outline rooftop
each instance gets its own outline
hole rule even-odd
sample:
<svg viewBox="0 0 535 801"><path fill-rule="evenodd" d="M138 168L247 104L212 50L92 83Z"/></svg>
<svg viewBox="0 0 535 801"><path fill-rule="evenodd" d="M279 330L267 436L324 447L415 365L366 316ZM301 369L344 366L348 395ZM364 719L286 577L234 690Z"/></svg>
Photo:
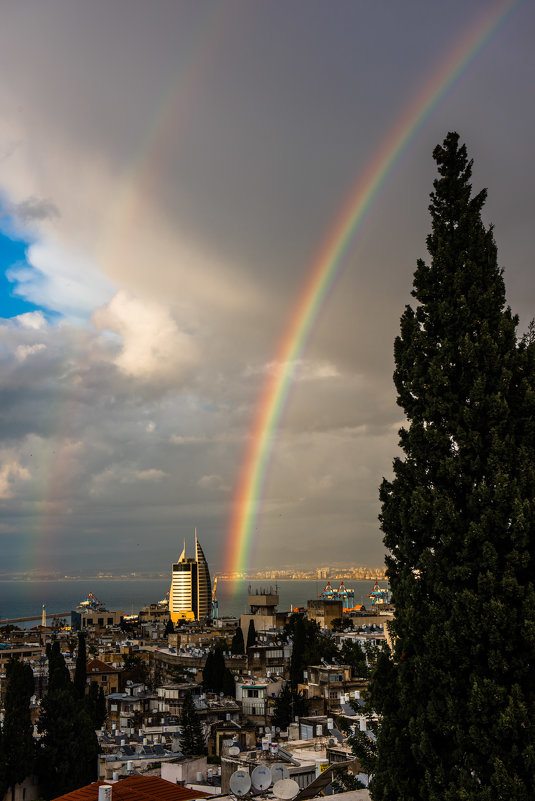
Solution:
<svg viewBox="0 0 535 801"><path fill-rule="evenodd" d="M190 799L207 798L209 794L179 786L155 776L143 776L139 774L134 774L112 784L112 801L189 801ZM98 781L61 796L53 801L98 801L98 789L100 785L111 783Z"/></svg>

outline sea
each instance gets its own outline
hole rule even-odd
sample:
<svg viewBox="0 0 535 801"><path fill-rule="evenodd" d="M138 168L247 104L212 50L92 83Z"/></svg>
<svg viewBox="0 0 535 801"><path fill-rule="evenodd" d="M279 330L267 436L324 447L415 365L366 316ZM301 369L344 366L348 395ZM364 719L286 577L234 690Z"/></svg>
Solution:
<svg viewBox="0 0 535 801"><path fill-rule="evenodd" d="M31 580L0 580L0 621L6 619L41 615L43 603L48 614L68 612L73 609L92 592L109 610L121 610L126 614L135 614L146 605L157 602L164 597L169 588L169 580L164 578L150 579L69 579L41 581ZM276 581L242 580L235 582L218 579L217 596L219 616L237 616L248 611L247 597L249 592L271 591L279 594L279 611L286 611L295 606L306 606L307 601L318 597L326 585L326 580L280 580ZM367 608L371 605L368 596L374 585L374 579L354 581L348 577L344 581L345 587L354 590L354 604L364 604ZM340 579L331 581L332 587L337 587ZM36 626L34 621L19 625L24 626ZM380 586L387 587L387 581L381 581Z"/></svg>

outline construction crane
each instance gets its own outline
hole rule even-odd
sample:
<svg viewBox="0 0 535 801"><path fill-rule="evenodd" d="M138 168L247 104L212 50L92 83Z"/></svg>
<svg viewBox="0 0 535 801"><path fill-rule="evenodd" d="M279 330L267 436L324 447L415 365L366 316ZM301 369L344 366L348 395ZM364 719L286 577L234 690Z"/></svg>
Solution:
<svg viewBox="0 0 535 801"><path fill-rule="evenodd" d="M218 602L216 598L216 591L218 579L217 575L214 579L214 582L212 594L212 618L218 618Z"/></svg>

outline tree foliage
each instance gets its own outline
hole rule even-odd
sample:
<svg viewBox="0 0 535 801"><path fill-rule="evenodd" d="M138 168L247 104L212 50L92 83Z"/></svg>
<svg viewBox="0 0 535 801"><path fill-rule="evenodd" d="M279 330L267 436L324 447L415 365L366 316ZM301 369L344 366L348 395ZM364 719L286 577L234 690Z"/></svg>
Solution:
<svg viewBox="0 0 535 801"><path fill-rule="evenodd" d="M129 680L134 683L140 683L148 685L150 681L150 669L147 661L137 654L127 654L123 664L123 669L122 678L125 682Z"/></svg>
<svg viewBox="0 0 535 801"><path fill-rule="evenodd" d="M191 693L187 693L185 697L180 720L181 732L181 751L186 756L199 756L206 753L206 746L203 734L200 720L196 712L194 702Z"/></svg>
<svg viewBox="0 0 535 801"><path fill-rule="evenodd" d="M70 678L57 640L47 650L49 662L49 690L42 702L38 728L42 736L39 742L37 765L41 793L45 799L54 798L85 785L95 780L97 775L97 766L98 744L93 723L87 707L86 698L80 699Z"/></svg>
<svg viewBox="0 0 535 801"><path fill-rule="evenodd" d="M172 619L169 619L166 624L164 634L165 637L167 637L171 634L175 633L175 630Z"/></svg>
<svg viewBox="0 0 535 801"><path fill-rule="evenodd" d="M223 692L224 676L226 668L223 651L221 647L217 646L208 653L203 670L203 678L202 682L204 691L210 691L218 693Z"/></svg>
<svg viewBox="0 0 535 801"><path fill-rule="evenodd" d="M279 695L275 700L272 718L272 725L281 729L286 730L289 724L294 721L295 717L307 716L309 710L307 700L302 693L292 690L291 686L288 682L282 689Z"/></svg>
<svg viewBox="0 0 535 801"><path fill-rule="evenodd" d="M365 678L368 676L368 667L366 657L366 651L357 641L345 640L342 645L340 652L340 657L344 665L350 666L352 677Z"/></svg>
<svg viewBox="0 0 535 801"><path fill-rule="evenodd" d="M291 615L289 620L285 627L285 636L292 638L292 651L290 665L290 683L293 691L297 693L297 685L303 681L303 672L308 666L321 664L322 660L330 661L339 659L339 653L334 639L329 631L322 630L316 622L308 620L302 614L296 613Z"/></svg>
<svg viewBox="0 0 535 801"><path fill-rule="evenodd" d="M243 655L245 650L245 645L244 641L243 632L240 625L238 626L234 635L232 639L231 648L231 653L237 655Z"/></svg>
<svg viewBox="0 0 535 801"><path fill-rule="evenodd" d="M1 781L4 786L4 791L9 788L13 788L33 772L34 755L33 726L31 721L30 704L31 697L34 693L34 678L31 666L12 657L6 667L6 688L4 702L4 715L2 731L0 735L1 743L1 750L2 772Z"/></svg>
<svg viewBox="0 0 535 801"><path fill-rule="evenodd" d="M534 345L528 339L516 341L516 321L506 304L502 272L498 266L492 228L485 228L480 216L487 192L471 195L471 163L456 134L450 133L434 153L439 172L431 198L432 231L427 240L430 262L418 261L412 288L417 307L407 307L401 319L401 332L395 343L395 385L409 423L399 432L403 456L394 460L394 479L381 484L381 519L395 613L392 629L395 644L393 655L379 654L372 683L372 704L382 717L374 768L373 799L408 801L497 801L535 798L535 687L532 670L535 659L535 550L534 523L535 483L535 438Z"/></svg>
<svg viewBox="0 0 535 801"><path fill-rule="evenodd" d="M256 645L256 631L253 619L251 619L249 623L247 638L247 642L246 644L247 650L252 646Z"/></svg>
<svg viewBox="0 0 535 801"><path fill-rule="evenodd" d="M236 685L235 681L234 676L230 670L226 666L225 668L223 676L222 691L224 695L232 698L236 698Z"/></svg>
<svg viewBox="0 0 535 801"><path fill-rule="evenodd" d="M78 636L78 645L74 677L73 682L75 690L79 698L83 698L85 696L87 677L87 663L86 640L85 633L79 631Z"/></svg>

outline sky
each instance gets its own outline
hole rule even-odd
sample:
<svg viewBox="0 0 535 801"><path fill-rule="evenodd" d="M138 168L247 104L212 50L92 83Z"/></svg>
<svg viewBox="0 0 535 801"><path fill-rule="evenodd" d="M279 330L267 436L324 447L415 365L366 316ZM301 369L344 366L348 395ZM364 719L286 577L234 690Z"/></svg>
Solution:
<svg viewBox="0 0 535 801"><path fill-rule="evenodd" d="M166 571L185 543L191 556L195 526L213 574L223 569L239 479L262 392L310 271L352 188L437 67L449 57L466 31L489 12L490 0L375 2L364 0L275 0L271 2L146 0L28 0L1 5L0 47L0 571ZM432 151L450 130L458 131L474 161L473 190L489 187L484 220L493 224L509 302L524 331L535 314L531 237L535 208L533 173L535 49L535 5L519 0L414 132L386 176L348 250L296 364L286 405L273 437L251 545L250 568L319 567L325 564L382 565L384 552L379 524L378 486L391 471L403 418L393 387L393 345L418 258L426 258L429 195L435 175Z"/></svg>

